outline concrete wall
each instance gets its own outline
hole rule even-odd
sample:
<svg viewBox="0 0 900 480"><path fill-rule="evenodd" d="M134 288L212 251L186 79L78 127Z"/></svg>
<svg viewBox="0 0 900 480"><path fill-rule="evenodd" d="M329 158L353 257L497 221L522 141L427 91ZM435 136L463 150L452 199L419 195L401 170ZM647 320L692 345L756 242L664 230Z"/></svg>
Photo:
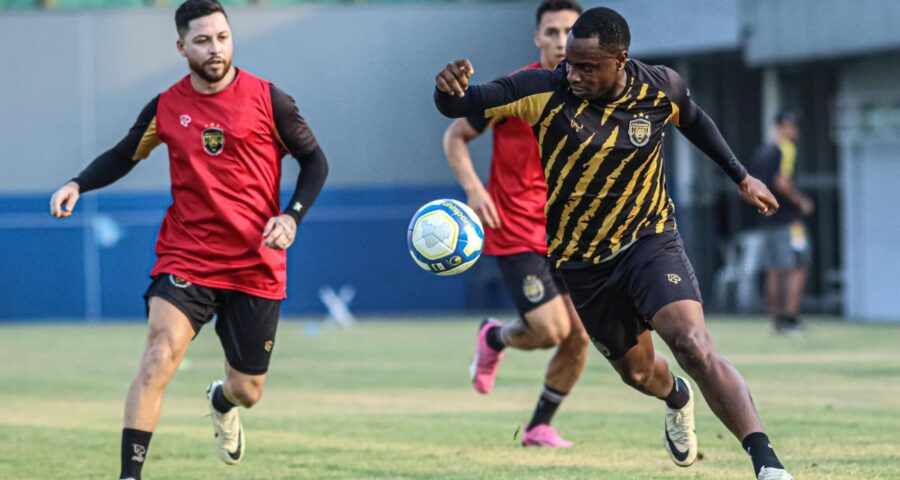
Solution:
<svg viewBox="0 0 900 480"><path fill-rule="evenodd" d="M893 0L741 0L740 13L746 34L745 57L750 64L765 64L866 54L878 51L900 48L900 2Z"/></svg>
<svg viewBox="0 0 900 480"><path fill-rule="evenodd" d="M900 321L900 309L897 305L897 279L900 275L900 256L897 252L900 235L900 204L896 190L900 182L900 90L895 80L900 74L900 55L886 55L849 62L842 70L840 80L840 94L836 101L838 123L834 129L840 146L842 191L845 312L850 319Z"/></svg>

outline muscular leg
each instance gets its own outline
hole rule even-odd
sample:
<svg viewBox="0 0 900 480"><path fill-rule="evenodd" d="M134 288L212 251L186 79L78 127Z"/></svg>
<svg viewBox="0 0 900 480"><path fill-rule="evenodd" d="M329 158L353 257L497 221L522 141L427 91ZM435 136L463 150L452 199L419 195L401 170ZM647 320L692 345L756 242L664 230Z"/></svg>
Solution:
<svg viewBox="0 0 900 480"><path fill-rule="evenodd" d="M138 374L131 383L126 400L124 419L124 427L151 432L155 429L160 415L164 389L173 376L181 362L194 335L194 331L187 317L178 309L167 301L159 297L152 297L149 302L148 335Z"/></svg>
<svg viewBox="0 0 900 480"><path fill-rule="evenodd" d="M242 406L246 408L250 408L258 402L262 396L263 388L266 378L266 374L258 375L250 375L242 373L232 368L226 360L225 364L226 378L223 385L223 393L227 400L233 404Z"/></svg>
<svg viewBox="0 0 900 480"><path fill-rule="evenodd" d="M701 303L693 300L681 300L669 304L660 309L653 318L654 327L662 339L668 344L680 366L695 381L713 412L734 435L741 441L753 432L762 432L763 428L746 383L734 367L718 353L706 327Z"/></svg>
<svg viewBox="0 0 900 480"><path fill-rule="evenodd" d="M556 352L548 364L545 379L545 384L554 390L567 393L571 391L583 371L587 358L589 339L579 318L576 310L569 295L565 294L558 297L552 301L560 300L564 305L566 313L563 320L568 323L568 334L560 341Z"/></svg>
<svg viewBox="0 0 900 480"><path fill-rule="evenodd" d="M569 336L571 328L566 307L560 295L528 312L524 315L525 319L518 318L501 326L500 335L504 344L515 349L528 351L538 349L548 349L558 345Z"/></svg>
<svg viewBox="0 0 900 480"><path fill-rule="evenodd" d="M651 333L648 329L638 336L636 345L627 351L623 357L609 361L625 383L644 394L663 399L671 392L674 384L673 378L667 363L663 357L655 353Z"/></svg>
<svg viewBox="0 0 900 480"><path fill-rule="evenodd" d="M159 297L151 297L149 301L149 314L147 339L138 374L131 383L125 403L124 422L121 450L121 465L120 478L140 479L142 468L152 433L155 429L160 415L164 390L180 364L194 335L190 322L182 312L167 301Z"/></svg>

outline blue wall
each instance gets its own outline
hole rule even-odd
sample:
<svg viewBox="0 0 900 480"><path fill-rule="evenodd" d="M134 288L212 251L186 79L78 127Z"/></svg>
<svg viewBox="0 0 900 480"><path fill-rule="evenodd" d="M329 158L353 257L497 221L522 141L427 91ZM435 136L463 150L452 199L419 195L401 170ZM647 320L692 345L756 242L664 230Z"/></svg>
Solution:
<svg viewBox="0 0 900 480"><path fill-rule="evenodd" d="M0 320L71 318L141 318L144 314L142 295L149 282L148 275L155 259L153 252L158 227L170 200L168 193L90 194L83 196L73 217L59 222L48 215L48 195L0 196ZM317 292L323 284L337 289L346 284L354 287L357 295L350 308L356 313L377 314L424 312L456 312L467 309L502 308L509 307L491 259L482 259L474 269L458 277L437 277L419 269L410 258L405 244L408 221L417 208L428 201L444 197L464 198L457 188L445 186L327 188L304 221L288 257L288 298L282 309L288 315L325 313Z"/></svg>

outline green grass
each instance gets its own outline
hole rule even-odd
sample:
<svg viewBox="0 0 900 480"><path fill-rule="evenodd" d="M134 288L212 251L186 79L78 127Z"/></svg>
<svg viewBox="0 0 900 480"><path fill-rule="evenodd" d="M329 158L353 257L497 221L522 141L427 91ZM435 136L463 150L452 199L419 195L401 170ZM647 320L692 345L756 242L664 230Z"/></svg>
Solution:
<svg viewBox="0 0 900 480"><path fill-rule="evenodd" d="M567 451L523 449L512 438L518 426L530 417L550 352L509 352L501 365L496 390L487 398L473 393L466 377L476 319L467 322L419 321L397 322L369 321L347 331L329 327L310 337L301 322L282 322L264 399L253 410L242 412L249 447L241 466L227 467L216 458L203 394L206 384L221 375L223 358L213 328L204 329L188 353L188 363L171 382L144 472L148 479L752 479L749 460L704 404L698 404L698 432L703 459L687 470L673 466L661 446L662 404L624 387L599 354L594 351L582 380L560 409L554 424L578 445ZM767 324L757 321L712 321L711 328L720 348L746 376L776 449L798 479L900 479L900 327L816 322L805 339L773 337ZM116 479L123 399L143 346L145 330L142 324L0 326L0 479Z"/></svg>

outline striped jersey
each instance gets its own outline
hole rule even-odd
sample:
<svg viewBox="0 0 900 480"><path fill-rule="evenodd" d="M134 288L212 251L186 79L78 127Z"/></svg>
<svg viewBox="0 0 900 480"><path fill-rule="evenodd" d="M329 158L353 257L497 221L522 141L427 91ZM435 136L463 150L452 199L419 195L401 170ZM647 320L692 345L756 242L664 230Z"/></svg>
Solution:
<svg viewBox="0 0 900 480"><path fill-rule="evenodd" d="M695 109L688 90L677 73L664 66L650 66L632 59L625 64L626 86L620 95L612 100L584 100L573 94L568 84L565 61L557 70L529 70L480 86L470 86L466 96L466 103L482 106L485 118L514 116L524 119L531 127L537 140L544 174L548 188L546 207L548 255L557 267L576 267L609 259L641 237L675 229L674 207L667 190L662 149L666 126L670 123L679 126L687 112L692 116Z"/></svg>

